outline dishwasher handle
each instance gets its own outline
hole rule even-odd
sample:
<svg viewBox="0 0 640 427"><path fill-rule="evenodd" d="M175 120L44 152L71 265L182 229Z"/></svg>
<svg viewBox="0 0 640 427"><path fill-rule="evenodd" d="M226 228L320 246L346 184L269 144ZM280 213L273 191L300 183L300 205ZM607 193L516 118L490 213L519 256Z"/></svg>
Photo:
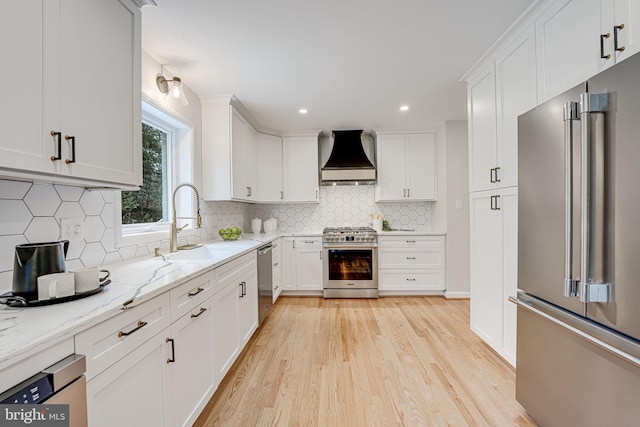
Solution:
<svg viewBox="0 0 640 427"><path fill-rule="evenodd" d="M271 244L269 244L258 248L258 255L264 255L268 253L273 249L273 245Z"/></svg>
<svg viewBox="0 0 640 427"><path fill-rule="evenodd" d="M85 373L86 369L86 359L84 355L78 354L73 354L43 370L42 372L48 375L52 382L54 393L70 384Z"/></svg>

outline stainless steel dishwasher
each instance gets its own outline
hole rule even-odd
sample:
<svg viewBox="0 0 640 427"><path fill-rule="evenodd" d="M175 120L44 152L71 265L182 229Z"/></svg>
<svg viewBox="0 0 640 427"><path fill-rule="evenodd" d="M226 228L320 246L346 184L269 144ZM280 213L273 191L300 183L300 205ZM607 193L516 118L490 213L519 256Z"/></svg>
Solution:
<svg viewBox="0 0 640 427"><path fill-rule="evenodd" d="M272 251L273 247L271 243L269 243L259 248L257 254L258 300L259 324L261 324L269 313L271 309L273 292L272 271Z"/></svg>
<svg viewBox="0 0 640 427"><path fill-rule="evenodd" d="M38 404L47 405L57 405L62 404L69 405L68 420L68 427L87 427L87 413L86 380L84 375L86 368L85 355L73 354L58 362L12 388L0 394L0 404L11 405L34 405ZM61 421L65 418L56 418Z"/></svg>

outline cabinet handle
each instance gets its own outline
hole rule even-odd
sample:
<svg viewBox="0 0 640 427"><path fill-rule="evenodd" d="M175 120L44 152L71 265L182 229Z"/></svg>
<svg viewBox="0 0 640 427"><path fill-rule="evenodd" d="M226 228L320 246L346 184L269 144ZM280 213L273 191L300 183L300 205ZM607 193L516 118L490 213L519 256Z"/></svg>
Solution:
<svg viewBox="0 0 640 427"><path fill-rule="evenodd" d="M73 136L65 135L65 140L69 141L70 139L71 143L71 159L66 159L65 162L67 164L74 163L76 162L75 155L75 137Z"/></svg>
<svg viewBox="0 0 640 427"><path fill-rule="evenodd" d="M53 154L50 158L52 162L53 161L61 160L61 148L62 150L61 143L61 132L56 132L52 130L51 133L50 131L51 136L55 137L57 141L57 156L53 156Z"/></svg>
<svg viewBox="0 0 640 427"><path fill-rule="evenodd" d="M600 45L601 59L606 59L606 60L610 59L611 55L609 54L604 55L604 40L610 37L610 33L605 33L607 34L601 34L600 37Z"/></svg>
<svg viewBox="0 0 640 427"><path fill-rule="evenodd" d="M403 197L406 197L406 189L403 189Z"/></svg>
<svg viewBox="0 0 640 427"><path fill-rule="evenodd" d="M318 190L316 190L315 193L315 198L317 201L318 197Z"/></svg>
<svg viewBox="0 0 640 427"><path fill-rule="evenodd" d="M304 243L308 244L312 244L315 242L313 241L309 241L305 240Z"/></svg>
<svg viewBox="0 0 640 427"><path fill-rule="evenodd" d="M407 198L410 198L410 190L408 187L407 192Z"/></svg>
<svg viewBox="0 0 640 427"><path fill-rule="evenodd" d="M203 307L201 307L198 313L199 314L191 314L190 317L192 318L196 318L203 314L207 309Z"/></svg>
<svg viewBox="0 0 640 427"><path fill-rule="evenodd" d="M414 260L417 258L415 257L406 257L407 260Z"/></svg>
<svg viewBox="0 0 640 427"><path fill-rule="evenodd" d="M190 292L188 293L188 297L191 297L195 296L205 290L204 289L199 287L198 287L196 291L194 292Z"/></svg>
<svg viewBox="0 0 640 427"><path fill-rule="evenodd" d="M501 168L502 167L496 167L495 170L495 181L493 182L501 182L501 180L500 180L498 172Z"/></svg>
<svg viewBox="0 0 640 427"><path fill-rule="evenodd" d="M406 281L416 281L416 279L414 278L406 278Z"/></svg>
<svg viewBox="0 0 640 427"><path fill-rule="evenodd" d="M494 183L496 182L495 177L495 168L491 168L490 171L490 183Z"/></svg>
<svg viewBox="0 0 640 427"><path fill-rule="evenodd" d="M491 196L491 210L500 210L498 200L500 196L498 195L494 195L496 196Z"/></svg>
<svg viewBox="0 0 640 427"><path fill-rule="evenodd" d="M416 243L416 240L406 240L406 243Z"/></svg>
<svg viewBox="0 0 640 427"><path fill-rule="evenodd" d="M490 199L490 210L495 210L494 204L494 200L495 196L491 196Z"/></svg>
<svg viewBox="0 0 640 427"><path fill-rule="evenodd" d="M280 199L283 200L283 191L280 191L280 196L281 194Z"/></svg>
<svg viewBox="0 0 640 427"><path fill-rule="evenodd" d="M167 359L166 363L168 364L171 363L175 363L175 352L174 339L168 338L167 336L166 341L166 343L171 343L171 347L172 357Z"/></svg>
<svg viewBox="0 0 640 427"><path fill-rule="evenodd" d="M625 50L624 46L619 47L618 44L618 31L624 29L624 24L622 24L618 26L614 26L614 47L615 51L617 51L621 52Z"/></svg>
<svg viewBox="0 0 640 427"><path fill-rule="evenodd" d="M142 321L138 321L137 326L133 329L127 332L119 331L118 333L118 337L121 338L121 337L130 335L137 331L143 327L147 325L147 322Z"/></svg>
<svg viewBox="0 0 640 427"><path fill-rule="evenodd" d="M320 257L321 261L323 258L322 251L319 252Z"/></svg>
<svg viewBox="0 0 640 427"><path fill-rule="evenodd" d="M276 263L272 265L275 267L277 267L279 264L276 262Z"/></svg>
<svg viewBox="0 0 640 427"><path fill-rule="evenodd" d="M240 293L241 291L239 298L243 298L244 296L243 285L242 281L238 286L240 287Z"/></svg>
<svg viewBox="0 0 640 427"><path fill-rule="evenodd" d="M250 196L250 187L247 186L246 189L246 196Z"/></svg>

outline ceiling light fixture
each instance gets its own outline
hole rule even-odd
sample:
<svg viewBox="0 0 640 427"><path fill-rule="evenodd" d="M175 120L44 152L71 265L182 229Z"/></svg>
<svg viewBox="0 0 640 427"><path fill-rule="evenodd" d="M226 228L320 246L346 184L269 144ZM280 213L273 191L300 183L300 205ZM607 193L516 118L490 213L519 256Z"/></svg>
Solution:
<svg viewBox="0 0 640 427"><path fill-rule="evenodd" d="M308 112L308 110L303 108L299 110L299 113L302 114L307 114Z"/></svg>
<svg viewBox="0 0 640 427"><path fill-rule="evenodd" d="M161 74L158 74L156 78L156 83L158 88L161 93L165 94L164 100L171 105L184 106L188 105L188 101L185 95L181 79L178 77L174 77L169 80L163 76L163 68L161 68Z"/></svg>
<svg viewBox="0 0 640 427"><path fill-rule="evenodd" d="M409 106L407 105L403 105L399 108L401 109L399 110L404 112L409 110Z"/></svg>

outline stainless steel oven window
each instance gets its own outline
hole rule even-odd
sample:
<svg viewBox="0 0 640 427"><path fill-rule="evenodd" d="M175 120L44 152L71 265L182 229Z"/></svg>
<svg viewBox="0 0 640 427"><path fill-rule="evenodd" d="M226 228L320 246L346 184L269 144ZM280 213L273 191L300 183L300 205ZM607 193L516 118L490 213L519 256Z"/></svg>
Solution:
<svg viewBox="0 0 640 427"><path fill-rule="evenodd" d="M374 264L374 253L373 249L349 249L344 248L340 249L327 249L328 275L328 280L373 280Z"/></svg>

